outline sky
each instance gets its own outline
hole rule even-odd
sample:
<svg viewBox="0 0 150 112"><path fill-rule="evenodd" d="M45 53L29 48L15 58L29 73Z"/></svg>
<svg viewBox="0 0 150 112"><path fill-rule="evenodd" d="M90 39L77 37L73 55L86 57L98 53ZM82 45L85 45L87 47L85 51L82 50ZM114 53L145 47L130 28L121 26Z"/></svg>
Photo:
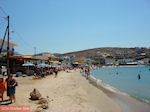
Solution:
<svg viewBox="0 0 150 112"><path fill-rule="evenodd" d="M7 15L0 10L0 37L2 38L4 34L4 30L7 24L7 21L3 19L8 15L10 16L10 22L11 26L10 29L11 31L10 36L13 42L14 42L18 45L14 50L22 54L34 54L34 47L36 47L36 53L44 52L59 53L63 53L82 50L87 49L103 47L150 47L150 0L0 0L0 7L4 10Z"/></svg>

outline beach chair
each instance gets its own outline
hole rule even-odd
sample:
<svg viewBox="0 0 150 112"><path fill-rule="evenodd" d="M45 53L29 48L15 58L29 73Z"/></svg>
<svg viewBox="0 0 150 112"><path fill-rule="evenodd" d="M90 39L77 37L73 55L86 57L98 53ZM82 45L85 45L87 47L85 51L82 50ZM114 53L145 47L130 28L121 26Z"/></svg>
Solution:
<svg viewBox="0 0 150 112"><path fill-rule="evenodd" d="M27 70L26 75L31 76L33 76L34 75L34 71L32 70Z"/></svg>

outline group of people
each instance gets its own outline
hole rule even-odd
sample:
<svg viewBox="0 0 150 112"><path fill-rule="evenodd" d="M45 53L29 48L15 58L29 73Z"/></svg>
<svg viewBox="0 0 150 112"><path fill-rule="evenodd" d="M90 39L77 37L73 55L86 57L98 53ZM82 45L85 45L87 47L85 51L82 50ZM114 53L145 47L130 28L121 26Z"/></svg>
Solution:
<svg viewBox="0 0 150 112"><path fill-rule="evenodd" d="M80 67L81 71L80 72L85 74L86 78L88 79L88 78L90 74L90 66L86 66L88 67Z"/></svg>
<svg viewBox="0 0 150 112"><path fill-rule="evenodd" d="M38 76L43 78L44 77L47 75L55 73L55 78L57 76L59 69L56 67L47 68L45 67L46 68L41 68L35 67L34 70L34 76Z"/></svg>
<svg viewBox="0 0 150 112"><path fill-rule="evenodd" d="M4 100L4 95L5 91L7 91L7 95L9 98L10 103L12 103L14 99L14 103L16 101L15 96L15 92L17 84L18 85L16 81L13 77L13 75L8 75L8 78L7 76L6 80L2 77L4 76L0 76L0 97L2 101L1 102L5 101Z"/></svg>
<svg viewBox="0 0 150 112"><path fill-rule="evenodd" d="M0 97L2 101L1 102L5 101L4 100L4 96L3 98L5 91L7 91L7 95L9 98L10 103L12 103L14 100L14 102L16 101L15 96L16 85L17 87L18 85L18 84L14 78L13 79L13 75L8 75L8 76L5 80L2 75L1 77L0 75ZM60 72L59 68L55 67L48 68L44 67L46 68L41 68L35 67L34 70L34 76L43 77L47 76L45 75L53 74L54 72L55 76L56 78L59 70ZM90 74L90 68L89 66L87 67L75 67L74 69L76 68L81 70L82 73L83 71L85 75L87 79L88 79L88 78ZM65 71L66 69L68 73L70 69L71 71L71 68L66 68L68 69L63 68L61 69Z"/></svg>

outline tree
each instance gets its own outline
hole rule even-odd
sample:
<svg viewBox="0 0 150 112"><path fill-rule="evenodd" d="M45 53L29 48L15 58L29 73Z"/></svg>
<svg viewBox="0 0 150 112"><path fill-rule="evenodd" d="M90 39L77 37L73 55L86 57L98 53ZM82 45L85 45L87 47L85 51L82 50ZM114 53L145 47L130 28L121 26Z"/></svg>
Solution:
<svg viewBox="0 0 150 112"><path fill-rule="evenodd" d="M56 61L56 57L54 56L50 56L48 57L50 61Z"/></svg>
<svg viewBox="0 0 150 112"><path fill-rule="evenodd" d="M75 57L71 60L74 61L81 63L84 63L84 57Z"/></svg>
<svg viewBox="0 0 150 112"><path fill-rule="evenodd" d="M95 61L91 63L94 65L99 65L99 62Z"/></svg>
<svg viewBox="0 0 150 112"><path fill-rule="evenodd" d="M0 54L0 65L6 65L6 63L7 53L2 53L4 54Z"/></svg>

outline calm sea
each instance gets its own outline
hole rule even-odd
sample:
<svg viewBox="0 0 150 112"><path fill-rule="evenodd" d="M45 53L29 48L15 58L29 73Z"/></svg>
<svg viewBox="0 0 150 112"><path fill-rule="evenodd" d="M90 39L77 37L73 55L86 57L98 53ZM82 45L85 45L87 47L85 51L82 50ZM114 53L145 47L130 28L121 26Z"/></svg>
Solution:
<svg viewBox="0 0 150 112"><path fill-rule="evenodd" d="M126 93L131 96L143 101L150 103L150 71L150 67L146 66L147 67L123 67L105 68L101 68L96 70L92 70L91 73L95 78L102 80L102 82L103 82L110 85L114 87L120 91ZM138 74L140 74L141 78L142 79L138 79Z"/></svg>

